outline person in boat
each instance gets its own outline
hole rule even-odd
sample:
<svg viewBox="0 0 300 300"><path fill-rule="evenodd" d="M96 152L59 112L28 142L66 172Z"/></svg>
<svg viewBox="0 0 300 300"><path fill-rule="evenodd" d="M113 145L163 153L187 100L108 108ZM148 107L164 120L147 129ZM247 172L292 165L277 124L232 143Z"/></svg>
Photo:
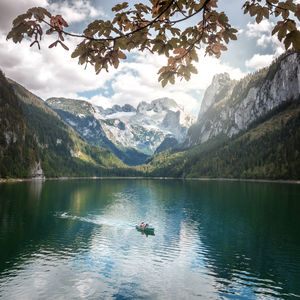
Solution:
<svg viewBox="0 0 300 300"><path fill-rule="evenodd" d="M145 227L145 223L143 221L140 225L140 227Z"/></svg>
<svg viewBox="0 0 300 300"><path fill-rule="evenodd" d="M147 225L146 223L144 227L148 227L149 226L148 222Z"/></svg>

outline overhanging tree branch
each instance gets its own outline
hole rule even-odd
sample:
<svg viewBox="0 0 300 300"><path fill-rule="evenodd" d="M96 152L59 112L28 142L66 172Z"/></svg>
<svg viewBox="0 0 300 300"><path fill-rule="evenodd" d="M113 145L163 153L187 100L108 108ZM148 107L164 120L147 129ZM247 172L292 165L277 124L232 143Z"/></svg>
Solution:
<svg viewBox="0 0 300 300"><path fill-rule="evenodd" d="M46 24L49 28L45 34L57 33L58 39L48 47L50 48L60 45L68 51L68 47L64 43L64 36L83 39L72 53L73 58L78 58L79 63L84 65L91 64L97 73L104 69L108 71L110 65L117 69L121 59L126 59L125 51L136 49L140 51L146 50L159 55L165 55L168 59L168 64L159 70L159 79L164 87L168 83L175 83L175 78L190 80L191 73L198 73L193 63L198 61L197 48L205 48L205 53L219 58L222 51L228 50L225 44L237 39L237 30L231 27L226 13L217 11L217 5L220 0L150 0L151 6L142 3L136 4L131 9L126 1L111 8L115 13L113 20L96 20L88 25L82 34L71 33L64 29L69 26L61 15L53 16L46 9L39 7L29 9L26 13L19 16L13 21L13 26L6 39L11 39L16 43L21 42L25 36L34 39L30 46L37 44L40 49L39 42L43 35L40 23ZM270 14L280 19L274 27L272 33L277 35L279 40L285 44L286 49L293 48L300 51L300 33L296 25L295 19L300 20L300 4L296 4L291 0L249 0L244 3L243 8L245 14L249 13L259 23L264 19L268 19ZM195 19L195 25L184 25L187 20L200 16L201 11L201 17ZM180 18L175 16L180 13ZM181 24L180 28L175 26Z"/></svg>

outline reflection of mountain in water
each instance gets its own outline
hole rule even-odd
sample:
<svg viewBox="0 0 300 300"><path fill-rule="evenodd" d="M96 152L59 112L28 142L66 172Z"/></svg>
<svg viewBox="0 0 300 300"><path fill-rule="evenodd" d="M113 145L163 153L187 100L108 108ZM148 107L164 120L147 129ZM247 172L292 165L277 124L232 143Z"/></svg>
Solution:
<svg viewBox="0 0 300 300"><path fill-rule="evenodd" d="M68 181L45 181L39 188L32 183L0 184L0 287L0 297L9 294L11 298L21 292L25 298L35 292L46 297L58 298L67 294L71 297L92 298L106 297L159 298L168 299L172 298L189 299L194 297L210 298L231 297L271 297L300 294L298 281L299 259L298 251L300 243L297 231L300 222L297 218L299 187L276 184L206 181L158 180L72 180ZM155 228L155 237L146 238L136 231L135 224L141 220L152 223ZM2 284L7 278L11 281L6 285ZM147 282L141 281L140 278L148 278Z"/></svg>
<svg viewBox="0 0 300 300"><path fill-rule="evenodd" d="M199 224L197 231L204 248L206 266L215 276L220 284L233 293L237 293L241 290L240 285L248 286L249 291L253 291L258 294L263 294L267 291L270 296L276 297L290 291L296 287L295 293L300 295L299 276L299 260L295 251L295 245L300 245L299 235L296 228L300 228L300 220L292 213L297 201L290 197L291 191L277 184L238 183L220 182L203 182L199 184L190 183L190 192L187 197L193 198L191 194L199 194L199 201L194 201L189 218L193 221L197 220ZM201 266L203 260L203 254L198 256L198 260Z"/></svg>
<svg viewBox="0 0 300 300"><path fill-rule="evenodd" d="M47 256L57 252L62 255L67 254L66 248L76 250L81 247L82 240L88 241L92 228L78 222L69 222L67 227L62 226L62 222L58 221L53 222L55 217L53 214L58 204L57 199L64 199L63 201L68 202L68 207L72 205L73 199L67 198L63 194L63 189L56 189L49 188L49 182L45 183L42 181L31 181L22 183L0 185L1 202L0 217L0 237L0 277L2 271L9 268L13 265L23 264L27 260L34 260L34 253L41 252ZM81 228L85 226L84 233L81 234Z"/></svg>

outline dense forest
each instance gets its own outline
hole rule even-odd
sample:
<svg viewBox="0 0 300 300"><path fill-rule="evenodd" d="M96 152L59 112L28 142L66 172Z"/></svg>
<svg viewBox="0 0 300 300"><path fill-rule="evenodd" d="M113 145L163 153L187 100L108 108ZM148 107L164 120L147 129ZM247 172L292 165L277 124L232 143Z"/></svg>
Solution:
<svg viewBox="0 0 300 300"><path fill-rule="evenodd" d="M267 179L300 179L300 100L292 102L287 102L278 107L254 122L244 131L230 139L221 135L207 142L185 151L178 149L168 150L157 155L150 160L148 165L142 169L150 176L165 176L195 178L204 177L209 177Z"/></svg>
<svg viewBox="0 0 300 300"><path fill-rule="evenodd" d="M0 177L26 177L30 176L30 168L37 159L38 153L38 148L33 136L27 126L20 103L16 97L13 88L9 83L2 72L0 70L0 148Z"/></svg>

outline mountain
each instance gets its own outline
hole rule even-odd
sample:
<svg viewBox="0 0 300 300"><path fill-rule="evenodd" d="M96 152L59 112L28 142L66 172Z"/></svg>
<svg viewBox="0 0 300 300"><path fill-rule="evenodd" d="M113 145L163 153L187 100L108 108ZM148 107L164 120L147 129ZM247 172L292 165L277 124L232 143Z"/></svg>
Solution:
<svg viewBox="0 0 300 300"><path fill-rule="evenodd" d="M60 98L51 98L46 101L46 103L49 107L58 113L61 118L69 125L88 143L92 145L96 145L107 149L113 153L124 162L129 165L142 164L148 156L148 155L142 153L131 147L126 148L115 144L108 138L104 129L105 126L101 119L98 118L98 115L101 110L88 102L79 100Z"/></svg>
<svg viewBox="0 0 300 300"><path fill-rule="evenodd" d="M212 82L208 88L206 89L200 109L198 117L198 122L201 118L201 115L203 115L211 105L218 102L223 99L228 97L232 92L234 85L235 87L236 81L230 80L230 76L227 72L222 74L216 74L213 78Z"/></svg>
<svg viewBox="0 0 300 300"><path fill-rule="evenodd" d="M33 94L17 83L11 80L7 80L1 72L0 77L0 116L1 120L0 143L0 177L40 177L81 176L101 176L110 175L135 174L136 171L129 169L123 163L107 150L99 147L89 145L68 125L51 109L46 105L44 101Z"/></svg>
<svg viewBox="0 0 300 300"><path fill-rule="evenodd" d="M190 126L195 120L193 116L184 111L183 107L179 106L175 101L169 98L162 98L154 100L150 103L143 101L139 103L135 112L123 113L117 113L106 116L104 128L108 137L117 144L127 147L131 145L143 152L149 155L153 154L157 148L164 140L166 136L172 136L179 142L183 142L185 139L187 131Z"/></svg>
<svg viewBox="0 0 300 300"><path fill-rule="evenodd" d="M35 176L37 172L39 161L38 153L36 152L37 144L33 135L28 128L25 118L22 111L22 108L14 92L13 88L9 83L2 72L0 70L0 178L9 177L20 177Z"/></svg>
<svg viewBox="0 0 300 300"><path fill-rule="evenodd" d="M300 52L290 51L278 58L272 65L246 77L238 81L231 81L227 73L216 75L204 95L197 122L191 126L188 132L186 141L176 148L163 151L147 160L148 164L143 170L150 176L195 177L251 178L270 179L300 179Z"/></svg>
<svg viewBox="0 0 300 300"><path fill-rule="evenodd" d="M223 134L209 140L187 150L167 150L157 154L150 159L144 169L148 176L155 176L197 178L205 177L220 178L276 179L287 179L300 180L300 97L298 100L285 102L251 124L248 130L243 130L240 134L230 138Z"/></svg>
<svg viewBox="0 0 300 300"><path fill-rule="evenodd" d="M178 141L171 135L167 135L164 140L157 148L155 152L155 154L156 154L170 148L173 148L179 145Z"/></svg>
<svg viewBox="0 0 300 300"><path fill-rule="evenodd" d="M126 104L125 105L121 107L120 105L115 105L111 108L105 109L99 106L97 107L101 115L105 116L114 114L120 112L136 112L136 110L132 105Z"/></svg>
<svg viewBox="0 0 300 300"><path fill-rule="evenodd" d="M194 117L184 111L174 100L167 98L156 99L150 103L144 102L140 102L136 109L127 103L123 106L115 105L111 108L105 109L85 101L61 98L50 98L46 102L49 106L57 112L63 120L71 126L89 143L95 145L99 145L108 149L129 165L137 165L143 163L148 156L153 154L167 136L171 136L179 142L184 142L189 127L195 121ZM130 155L123 155L127 153Z"/></svg>
<svg viewBox="0 0 300 300"><path fill-rule="evenodd" d="M120 106L116 105L106 110L84 101L60 98L52 98L45 102L15 82L7 79L0 72L0 177L39 177L82 176L157 176L197 178L206 177L277 179L300 180L300 52L291 51L281 56L269 67L265 68L238 81L231 80L227 73L216 75L205 93L198 117L197 123L193 124L193 118L187 114L172 99L164 98L155 100L150 103L142 102L135 108L129 105ZM138 154L144 155L142 162L148 154L154 154L146 159L147 164L135 167L128 167L107 149L92 144L98 143L119 151L119 156L136 162Z"/></svg>
<svg viewBox="0 0 300 300"><path fill-rule="evenodd" d="M212 83L208 88L205 93L200 110L197 122L189 129L186 140L184 144L186 148L197 145L217 136L221 134L231 137L245 129L254 121L284 102L297 99L300 93L300 52L288 52L277 59L271 66L249 75L238 81L231 81L227 73L216 75L213 79Z"/></svg>

